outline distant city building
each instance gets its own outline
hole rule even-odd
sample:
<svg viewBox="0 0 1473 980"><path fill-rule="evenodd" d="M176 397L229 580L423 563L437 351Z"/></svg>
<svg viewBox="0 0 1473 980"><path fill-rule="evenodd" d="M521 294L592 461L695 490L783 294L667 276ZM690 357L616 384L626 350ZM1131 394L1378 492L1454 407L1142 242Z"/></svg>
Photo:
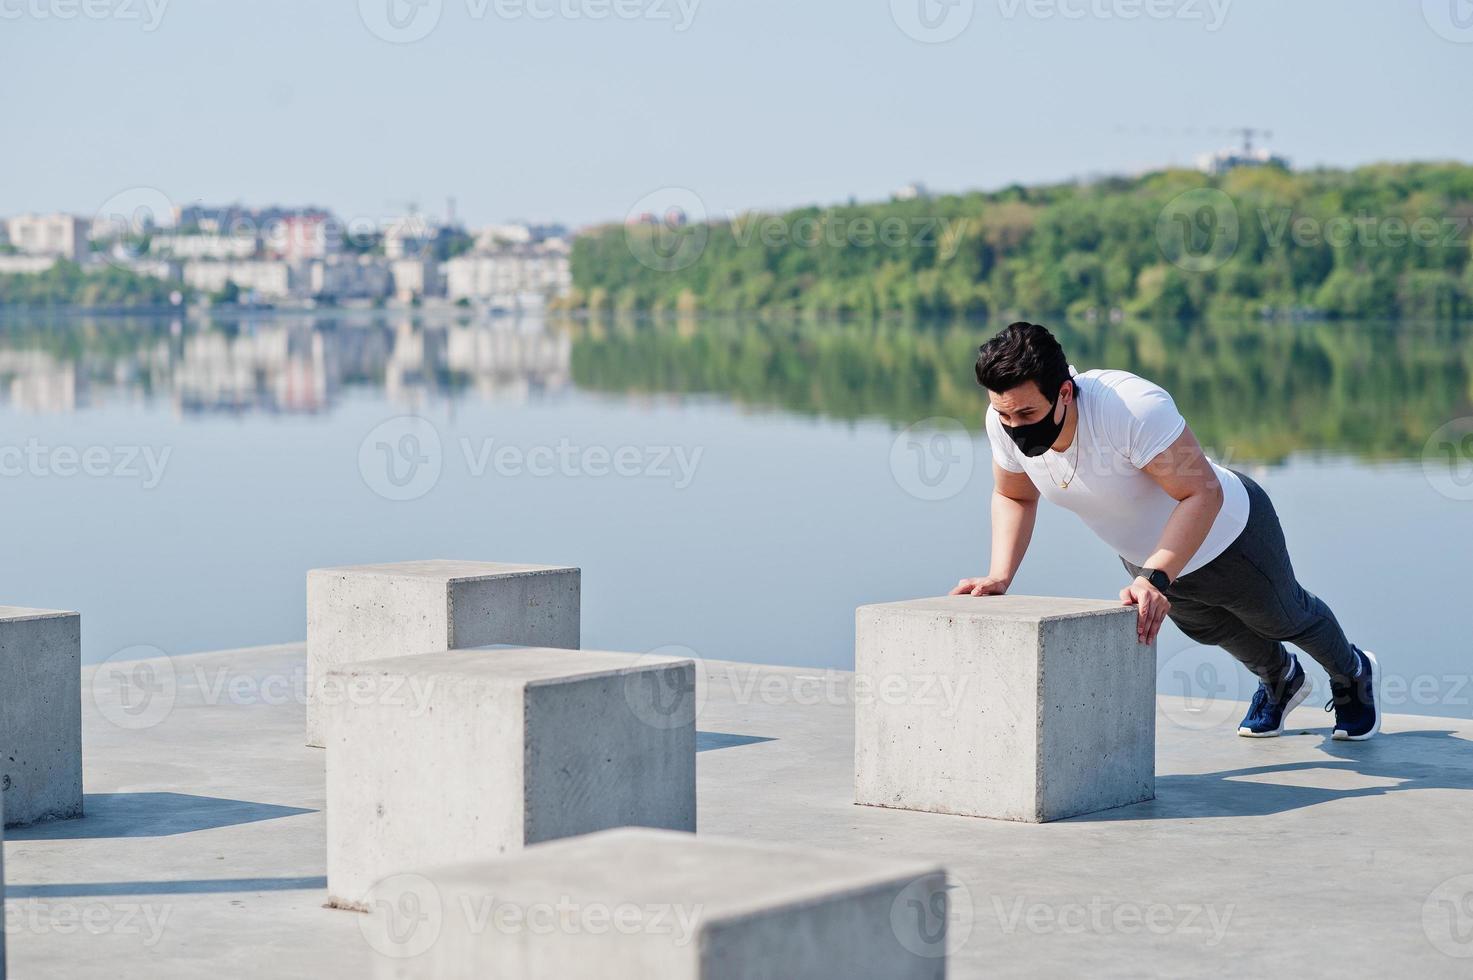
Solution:
<svg viewBox="0 0 1473 980"><path fill-rule="evenodd" d="M532 229L524 224L505 223L486 226L475 232L475 246L477 250L489 252L510 246L530 244L534 240Z"/></svg>
<svg viewBox="0 0 1473 980"><path fill-rule="evenodd" d="M175 258L183 260L195 259L230 260L247 259L255 256L259 247L259 240L255 235L239 230L235 234L227 235L210 233L200 234L160 234L152 236L149 246L150 255Z"/></svg>
<svg viewBox="0 0 1473 980"><path fill-rule="evenodd" d="M83 262L89 250L89 223L71 215L70 214L23 215L10 218L6 221L9 244L23 254L37 256L51 256L79 263Z"/></svg>
<svg viewBox="0 0 1473 980"><path fill-rule="evenodd" d="M232 283L244 293L253 294L254 298L264 300L275 300L288 298L294 294L293 285L303 286L300 273L294 276L291 264L276 260L252 260L225 262L197 260L183 264L183 282L190 287L206 293L217 293L225 289L228 283Z"/></svg>
<svg viewBox="0 0 1473 980"><path fill-rule="evenodd" d="M97 213L89 221L88 235L92 243L116 242L134 236L157 233L163 230L172 230L173 226L169 224L161 224L155 219L162 219L166 222L173 220L173 215L156 215L145 204L131 210L125 208L111 209Z"/></svg>
<svg viewBox="0 0 1473 980"><path fill-rule="evenodd" d="M169 259L151 258L115 259L114 262L136 275L149 277L172 282L181 282L183 277L183 263Z"/></svg>
<svg viewBox="0 0 1473 980"><path fill-rule="evenodd" d="M493 252L510 247L543 243L567 237L567 228L559 224L533 224L518 222L506 222L485 226L475 232L475 249L482 252Z"/></svg>
<svg viewBox="0 0 1473 980"><path fill-rule="evenodd" d="M325 258L341 250L341 229L329 214L301 214L287 216L272 224L265 232L266 249L274 256L293 262Z"/></svg>
<svg viewBox="0 0 1473 980"><path fill-rule="evenodd" d="M442 295L444 291L441 281L440 265L431 258L399 258L390 263L393 296L404 302L410 302L417 298Z"/></svg>
<svg viewBox="0 0 1473 980"><path fill-rule="evenodd" d="M262 224L258 217L260 212L237 205L215 206L189 205L175 208L175 225L185 232L194 231L207 234L221 235L233 232L243 224L248 224L257 232Z"/></svg>
<svg viewBox="0 0 1473 980"><path fill-rule="evenodd" d="M429 258L439 230L433 227L421 216L412 214L390 222L383 230L383 247L385 257L392 260L404 258Z"/></svg>
<svg viewBox="0 0 1473 980"><path fill-rule="evenodd" d="M92 219L89 226L88 234L91 241L100 242L116 240L129 230L128 225L131 219L123 215L105 214L99 214Z"/></svg>
<svg viewBox="0 0 1473 980"><path fill-rule="evenodd" d="M1227 148L1197 157L1197 169L1216 176L1238 167L1257 167L1272 166L1290 170L1290 162L1288 158L1274 154L1264 147L1256 147L1253 143L1254 136L1259 134L1271 138L1271 133L1250 128L1243 128L1233 131L1242 134L1243 140L1241 148Z"/></svg>
<svg viewBox="0 0 1473 980"><path fill-rule="evenodd" d="M549 299L565 294L572 284L566 247L539 247L533 246L505 250L493 253L470 253L445 262L446 290L450 300L468 299L507 309L526 309L539 307Z"/></svg>
<svg viewBox="0 0 1473 980"><path fill-rule="evenodd" d="M234 204L221 206L211 205L190 205L175 208L175 224L181 232L195 231L209 234L232 235L246 233L261 235L274 226L291 217L314 217L326 219L332 217L328 210L313 206L291 208L276 206L253 208Z"/></svg>
<svg viewBox="0 0 1473 980"><path fill-rule="evenodd" d="M237 204L225 205L194 204L175 208L176 238L181 239L203 235L231 241L257 240L268 257L295 262L324 258L341 250L342 227L328 210L313 206L252 208ZM243 246L194 246L233 249Z"/></svg>
<svg viewBox="0 0 1473 980"><path fill-rule="evenodd" d="M0 254L0 274L33 274L45 272L55 266L58 260L58 256L28 255Z"/></svg>
<svg viewBox="0 0 1473 980"><path fill-rule="evenodd" d="M432 222L414 213L391 221L355 250L381 243L370 255L345 249L344 229L328 210L312 207L251 208L238 204L218 206L195 204L175 208L172 224L139 226L124 239L117 221L87 221L62 214L17 216L0 222L0 273L34 274L47 271L62 257L80 264L105 260L113 266L213 296L233 285L245 301L374 300L392 296L405 303L444 295L494 309L535 310L571 289L570 239L564 225L505 222L482 227L472 236L459 226ZM676 207L658 218L650 214L639 219L679 226L687 217ZM436 257L468 246L471 250L443 264Z"/></svg>
<svg viewBox="0 0 1473 980"><path fill-rule="evenodd" d="M309 279L308 291L310 295L346 299L374 299L384 297L390 293L391 281L390 268L386 261L378 257L338 255L324 260L311 263L308 270Z"/></svg>
<svg viewBox="0 0 1473 980"><path fill-rule="evenodd" d="M895 201L928 200L932 195L924 183L918 181L907 184L895 191L892 196Z"/></svg>

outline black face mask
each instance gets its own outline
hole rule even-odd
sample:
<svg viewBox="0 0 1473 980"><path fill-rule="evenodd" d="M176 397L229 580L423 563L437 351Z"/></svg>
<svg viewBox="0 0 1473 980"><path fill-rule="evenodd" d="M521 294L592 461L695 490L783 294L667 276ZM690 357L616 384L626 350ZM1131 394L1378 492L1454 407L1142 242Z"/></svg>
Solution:
<svg viewBox="0 0 1473 980"><path fill-rule="evenodd" d="M1037 422L1014 426L1003 426L1006 432L1024 454L1031 458L1039 456L1049 449L1058 438L1067 420L1067 405L1063 418L1055 423L1053 416L1062 393L1062 387L1050 406L1049 412Z"/></svg>

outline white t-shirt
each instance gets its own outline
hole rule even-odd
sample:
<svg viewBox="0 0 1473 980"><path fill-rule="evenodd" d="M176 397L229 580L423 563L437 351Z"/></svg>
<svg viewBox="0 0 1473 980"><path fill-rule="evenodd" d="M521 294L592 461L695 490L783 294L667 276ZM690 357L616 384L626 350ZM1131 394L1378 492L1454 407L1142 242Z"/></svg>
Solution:
<svg viewBox="0 0 1473 980"><path fill-rule="evenodd" d="M1178 502L1140 469L1178 438L1187 425L1169 393L1154 383L1122 370L1094 370L1073 376L1077 384L1079 421L1075 440L1062 455L1051 449L1033 459L1025 456L1007 434L997 412L989 406L985 422L994 460L1007 471L1027 474L1045 499L1074 512L1104 541L1130 562L1141 566L1156 549L1165 526ZM1223 504L1203 543L1181 572L1187 574L1219 555L1244 528L1250 509L1246 489L1237 475L1209 459L1224 492ZM1058 486L1068 478L1068 488Z"/></svg>

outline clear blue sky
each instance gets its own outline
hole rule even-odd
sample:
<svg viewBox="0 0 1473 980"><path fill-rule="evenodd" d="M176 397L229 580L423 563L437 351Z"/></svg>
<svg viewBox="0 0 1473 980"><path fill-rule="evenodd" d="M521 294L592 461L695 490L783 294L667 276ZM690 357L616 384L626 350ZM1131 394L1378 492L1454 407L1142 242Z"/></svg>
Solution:
<svg viewBox="0 0 1473 980"><path fill-rule="evenodd" d="M167 0L154 30L144 30L161 0L0 0L0 59L7 85L0 107L0 213L60 209L89 214L125 187L154 186L177 202L319 203L348 216L392 216L410 199L437 215L452 194L470 224L516 217L580 222L621 218L641 196L670 185L694 189L710 211L881 197L914 178L940 190L987 187L1181 163L1229 141L1227 127L1252 124L1274 130L1273 146L1301 165L1418 159L1473 159L1473 31L1446 19L1456 0L950 0L965 29L946 43L920 43L900 28L925 3L940 17L942 0L617 0L656 17L531 16L525 3L541 13L613 0L420 0L435 27L413 44L386 44L364 22L382 17L389 0ZM82 1L135 17L57 19ZM392 0L412 30L425 23L405 0ZM695 5L692 21L679 32L680 4Z"/></svg>

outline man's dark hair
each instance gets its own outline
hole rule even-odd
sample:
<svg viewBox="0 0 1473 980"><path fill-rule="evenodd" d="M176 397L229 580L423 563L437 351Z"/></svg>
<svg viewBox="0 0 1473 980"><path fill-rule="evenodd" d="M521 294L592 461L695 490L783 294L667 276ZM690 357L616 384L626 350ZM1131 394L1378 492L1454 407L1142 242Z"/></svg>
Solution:
<svg viewBox="0 0 1473 980"><path fill-rule="evenodd" d="M1064 382L1070 379L1067 359L1059 343L1048 329L1038 324L1020 321L1011 324L979 348L975 371L979 384L993 392L1003 392L1030 381L1034 381L1045 398L1053 400Z"/></svg>

